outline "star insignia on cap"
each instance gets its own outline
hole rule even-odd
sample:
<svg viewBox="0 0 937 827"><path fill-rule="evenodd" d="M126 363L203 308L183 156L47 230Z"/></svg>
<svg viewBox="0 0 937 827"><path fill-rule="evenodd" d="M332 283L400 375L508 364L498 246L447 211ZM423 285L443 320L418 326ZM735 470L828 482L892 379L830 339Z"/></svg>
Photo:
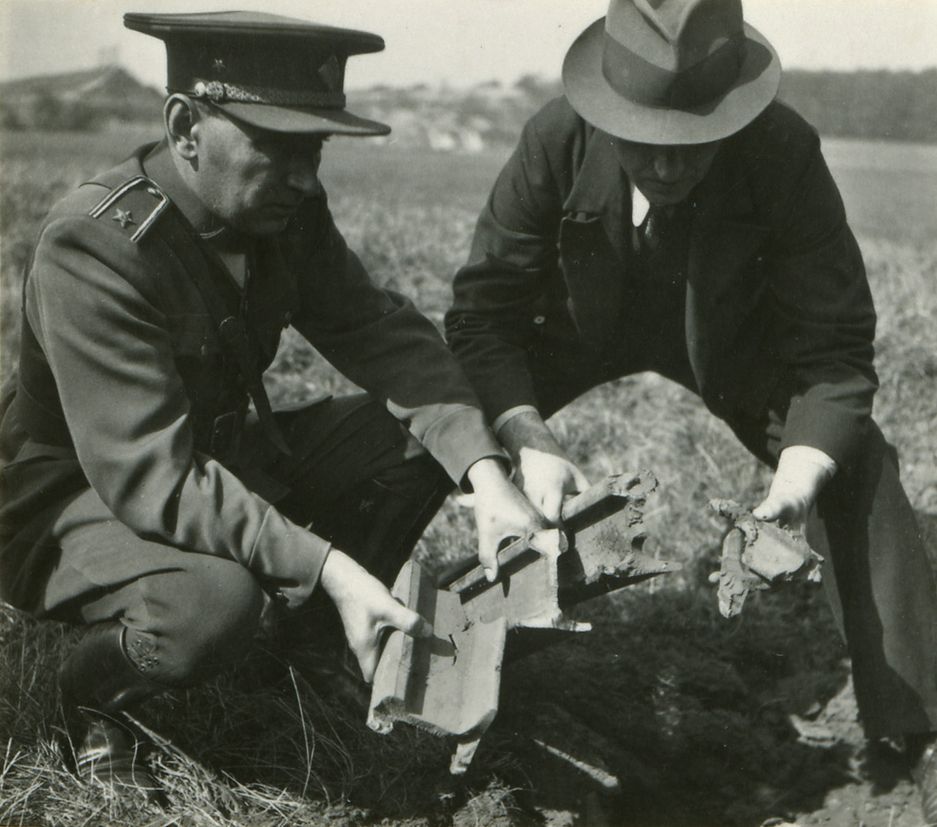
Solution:
<svg viewBox="0 0 937 827"><path fill-rule="evenodd" d="M131 210L124 210L117 208L111 220L119 222L122 229L124 229L128 226L136 223L133 218Z"/></svg>

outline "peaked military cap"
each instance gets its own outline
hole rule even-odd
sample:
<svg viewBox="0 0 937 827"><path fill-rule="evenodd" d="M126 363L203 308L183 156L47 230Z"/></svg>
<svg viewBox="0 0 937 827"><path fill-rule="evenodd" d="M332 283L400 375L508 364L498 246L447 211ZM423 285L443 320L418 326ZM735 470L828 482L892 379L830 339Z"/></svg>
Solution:
<svg viewBox="0 0 937 827"><path fill-rule="evenodd" d="M168 72L167 91L209 101L234 117L264 129L287 132L331 133L355 135L383 135L390 132L390 126L354 115L345 110L344 73L348 56L383 50L384 39L371 33L316 24L302 20L267 13L234 11L217 13L163 14L128 13L123 18L126 27L164 40L167 52Z"/></svg>

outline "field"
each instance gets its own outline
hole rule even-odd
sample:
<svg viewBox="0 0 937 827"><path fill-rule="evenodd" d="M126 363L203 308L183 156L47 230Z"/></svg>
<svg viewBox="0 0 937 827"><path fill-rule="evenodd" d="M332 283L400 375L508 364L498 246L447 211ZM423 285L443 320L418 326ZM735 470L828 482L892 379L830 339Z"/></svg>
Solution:
<svg viewBox="0 0 937 827"><path fill-rule="evenodd" d="M916 796L891 752L865 749L856 720L845 653L820 590L806 585L760 596L736 622L719 617L706 575L717 567L721 523L706 512L709 498L727 496L754 503L770 478L693 396L653 375L640 375L597 389L554 418L554 431L592 479L616 469L651 468L662 483L649 508L649 525L667 557L685 563L684 573L593 602L580 611L597 630L511 665L503 676L501 712L466 779L457 782L447 776L447 744L404 728L385 738L366 730L360 691L335 681L314 656L288 660L271 635L259 635L243 667L204 686L166 696L140 717L157 736L156 763L170 793L167 812L119 802L80 784L62 769L54 732L61 723L54 687L55 668L75 634L63 626L36 623L0 606L0 825L253 825L384 824L393 827L428 825L631 825L635 827L745 827L763 824L901 827L918 825ZM903 482L926 527L937 518L937 147L830 142L826 150L863 250L879 312L877 419L901 455ZM438 323L449 301L449 279L466 254L475 216L504 157L414 153L401 147L333 140L327 147L323 175L338 224L378 281L408 294ZM55 195L126 155L139 136L115 132L99 136L0 134L0 241L2 245L2 369L6 376L13 363L20 277L38 222ZM270 391L279 402L300 397L314 387L342 389L345 382L293 337L287 338L270 377ZM448 501L420 544L418 554L430 567L472 551L470 512Z"/></svg>

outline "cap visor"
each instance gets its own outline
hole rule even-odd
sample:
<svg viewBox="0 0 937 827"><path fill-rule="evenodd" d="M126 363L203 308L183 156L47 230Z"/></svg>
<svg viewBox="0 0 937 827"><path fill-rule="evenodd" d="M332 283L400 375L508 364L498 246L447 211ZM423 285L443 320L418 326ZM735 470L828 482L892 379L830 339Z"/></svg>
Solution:
<svg viewBox="0 0 937 827"><path fill-rule="evenodd" d="M385 124L360 117L344 110L300 107L285 107L262 104L235 102L227 102L216 105L228 114L237 119L266 130L291 133L323 133L359 136L375 136L386 135L391 132L391 127Z"/></svg>
<svg viewBox="0 0 937 827"><path fill-rule="evenodd" d="M744 24L748 40L745 59L736 82L726 93L702 105L684 109L651 106L637 103L623 97L609 85L601 70L604 27L604 19L600 19L587 28L571 46L564 61L562 76L566 95L573 108L588 122L611 135L635 142L654 144L699 144L722 139L742 129L763 111L776 96L780 81L780 62L769 42L751 26Z"/></svg>

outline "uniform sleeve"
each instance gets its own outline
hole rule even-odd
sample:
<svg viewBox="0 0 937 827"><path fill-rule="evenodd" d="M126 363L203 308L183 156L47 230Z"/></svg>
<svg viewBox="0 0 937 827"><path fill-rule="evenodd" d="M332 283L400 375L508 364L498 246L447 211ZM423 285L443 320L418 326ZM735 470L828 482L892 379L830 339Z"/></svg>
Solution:
<svg viewBox="0 0 937 827"><path fill-rule="evenodd" d="M794 385L781 448L803 444L821 450L840 465L855 450L871 418L873 397L878 385L873 365L876 316L861 254L847 222L841 198L820 152L818 141L814 141L813 150L788 202L771 271L771 285L776 309L775 348Z"/></svg>
<svg viewBox="0 0 937 827"><path fill-rule="evenodd" d="M186 550L229 558L242 564L297 605L315 588L329 548L325 541L289 522L219 463L195 451L187 396L175 366L172 344L163 315L122 274L144 266L128 240L115 236L89 217L56 220L43 232L27 284L26 307L28 318L51 368L78 459L90 484L117 519L140 536Z"/></svg>
<svg viewBox="0 0 937 827"><path fill-rule="evenodd" d="M477 460L487 457L507 458L485 422L478 399L465 375L434 326L402 295L376 287L356 255L348 248L323 201L317 214L308 220L315 222L314 232L307 232L299 249L307 251L296 264L301 311L293 317L293 324L341 373L382 402L395 417L401 420L457 484L464 485L467 471Z"/></svg>
<svg viewBox="0 0 937 827"><path fill-rule="evenodd" d="M562 209L560 193L551 171L535 119L527 123L515 151L500 174L478 220L468 263L456 273L453 288L453 305L445 317L446 338L481 399L486 414L492 422L504 411L519 406L536 406L536 397L527 364L527 349L531 343L531 328L528 322L535 302L543 293L547 275L557 267L557 242Z"/></svg>

